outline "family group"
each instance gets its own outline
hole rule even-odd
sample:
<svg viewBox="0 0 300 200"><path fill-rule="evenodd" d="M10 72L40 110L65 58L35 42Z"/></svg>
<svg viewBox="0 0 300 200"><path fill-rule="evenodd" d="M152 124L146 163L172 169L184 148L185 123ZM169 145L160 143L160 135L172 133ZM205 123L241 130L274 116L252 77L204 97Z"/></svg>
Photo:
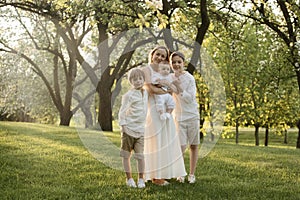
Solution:
<svg viewBox="0 0 300 200"><path fill-rule="evenodd" d="M149 53L148 65L131 69L128 74L128 79L132 87L122 97L122 101L119 113L119 123L121 130L121 148L120 155L122 159L124 170L126 174L126 182L127 186L132 187L144 188L149 180L154 184L162 186L170 184L169 180L174 179L184 184L186 177L189 183L195 183L196 180L195 173L198 157L198 147L200 143L199 128L199 119L198 104L196 100L196 84L193 76L185 70L185 57L183 53L177 51L170 54L168 49L164 46L158 46ZM130 159L132 152L134 157L137 161L138 177L137 182L133 179L131 170ZM184 161L184 152L188 146L190 150L189 157L189 175L186 171Z"/></svg>

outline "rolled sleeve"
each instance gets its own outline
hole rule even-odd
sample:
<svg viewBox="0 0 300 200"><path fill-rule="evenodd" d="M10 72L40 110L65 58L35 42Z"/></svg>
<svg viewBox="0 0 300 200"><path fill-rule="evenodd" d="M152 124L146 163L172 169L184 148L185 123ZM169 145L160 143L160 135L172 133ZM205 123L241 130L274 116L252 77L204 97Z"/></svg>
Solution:
<svg viewBox="0 0 300 200"><path fill-rule="evenodd" d="M129 95L125 94L122 98L122 102L121 104L122 106L120 108L119 113L118 117L119 115L119 124L120 126L128 124L126 122L126 113L128 109L129 108L130 108L131 101L129 99Z"/></svg>

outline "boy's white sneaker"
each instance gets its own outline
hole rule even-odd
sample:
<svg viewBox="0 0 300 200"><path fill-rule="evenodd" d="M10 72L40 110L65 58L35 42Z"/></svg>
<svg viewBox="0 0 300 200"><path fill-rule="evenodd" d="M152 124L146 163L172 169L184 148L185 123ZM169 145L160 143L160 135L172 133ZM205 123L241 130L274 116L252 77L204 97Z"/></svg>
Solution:
<svg viewBox="0 0 300 200"><path fill-rule="evenodd" d="M127 186L131 187L136 188L136 184L134 180L132 179L134 178L129 178L131 179L128 179L126 183L127 185Z"/></svg>
<svg viewBox="0 0 300 200"><path fill-rule="evenodd" d="M137 183L139 189L140 188L145 188L145 184L144 179L140 178L139 179Z"/></svg>
<svg viewBox="0 0 300 200"><path fill-rule="evenodd" d="M196 178L195 175L191 175L191 173L188 177L188 182L191 183L195 183L196 182Z"/></svg>

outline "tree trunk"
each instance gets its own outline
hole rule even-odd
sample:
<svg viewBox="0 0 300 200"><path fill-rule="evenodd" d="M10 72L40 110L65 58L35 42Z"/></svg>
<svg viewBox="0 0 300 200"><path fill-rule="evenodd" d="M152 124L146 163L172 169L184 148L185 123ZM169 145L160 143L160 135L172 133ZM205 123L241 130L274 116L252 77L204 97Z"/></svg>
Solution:
<svg viewBox="0 0 300 200"><path fill-rule="evenodd" d="M284 134L284 144L288 144L288 136L287 129L285 127Z"/></svg>
<svg viewBox="0 0 300 200"><path fill-rule="evenodd" d="M236 134L235 137L236 135L235 140L236 144L240 143L239 142L239 122L237 118L236 121L236 127L235 125L236 132Z"/></svg>
<svg viewBox="0 0 300 200"><path fill-rule="evenodd" d="M205 121L203 117L202 119L200 114L200 139L203 140L204 136L204 134L201 130L202 130L204 124L204 120ZM200 105L200 111L201 109L201 103Z"/></svg>
<svg viewBox="0 0 300 200"><path fill-rule="evenodd" d="M111 93L110 88L100 87L100 90L98 91L99 97L99 109L98 118L98 122L100 126L101 130L106 131L113 131L112 120L112 112L111 97Z"/></svg>
<svg viewBox="0 0 300 200"><path fill-rule="evenodd" d="M255 123L254 127L255 125L255 145L258 146L259 146L259 123Z"/></svg>
<svg viewBox="0 0 300 200"><path fill-rule="evenodd" d="M195 66L197 66L198 62L198 60L199 58L201 63L200 50L202 43L203 45L204 38L209 26L210 22L207 6L207 0L201 0L200 5L201 24L198 28L197 26L197 34L195 39L194 48L191 58L191 59L187 67L187 71L192 74L193 74L195 70Z"/></svg>
<svg viewBox="0 0 300 200"><path fill-rule="evenodd" d="M93 126L93 119L92 114L89 107L83 106L81 109L84 114L85 118L85 128L89 128Z"/></svg>
<svg viewBox="0 0 300 200"><path fill-rule="evenodd" d="M296 148L299 149L300 149L300 118L297 123L298 133L297 143Z"/></svg>
<svg viewBox="0 0 300 200"><path fill-rule="evenodd" d="M210 126L212 130L211 133L211 141L214 141L215 139L215 138L214 131L215 133L214 128L214 122L213 124L212 120L210 120ZM211 116L214 116L212 114L211 112Z"/></svg>
<svg viewBox="0 0 300 200"><path fill-rule="evenodd" d="M264 145L267 146L268 146L269 134L269 127L270 126L266 125L265 136L265 141Z"/></svg>
<svg viewBox="0 0 300 200"><path fill-rule="evenodd" d="M74 114L70 111L64 111L60 113L60 124L58 125L63 126L68 126L70 125L70 121L73 115Z"/></svg>

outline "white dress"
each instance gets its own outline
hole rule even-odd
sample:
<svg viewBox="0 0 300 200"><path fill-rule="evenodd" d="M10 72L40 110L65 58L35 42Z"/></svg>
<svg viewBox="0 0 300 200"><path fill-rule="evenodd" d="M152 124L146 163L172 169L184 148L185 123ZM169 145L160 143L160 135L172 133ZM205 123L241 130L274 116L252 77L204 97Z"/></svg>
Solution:
<svg viewBox="0 0 300 200"><path fill-rule="evenodd" d="M179 138L176 132L174 121L172 117L164 121L160 120L159 114L156 109L154 97L151 95L149 95L148 107L148 111L146 119L144 143L145 145L144 151L145 159L145 181L152 180L153 178L158 179L168 179L175 178L181 176L185 176L186 174L184 163L181 150ZM156 72L149 67L152 75Z"/></svg>

